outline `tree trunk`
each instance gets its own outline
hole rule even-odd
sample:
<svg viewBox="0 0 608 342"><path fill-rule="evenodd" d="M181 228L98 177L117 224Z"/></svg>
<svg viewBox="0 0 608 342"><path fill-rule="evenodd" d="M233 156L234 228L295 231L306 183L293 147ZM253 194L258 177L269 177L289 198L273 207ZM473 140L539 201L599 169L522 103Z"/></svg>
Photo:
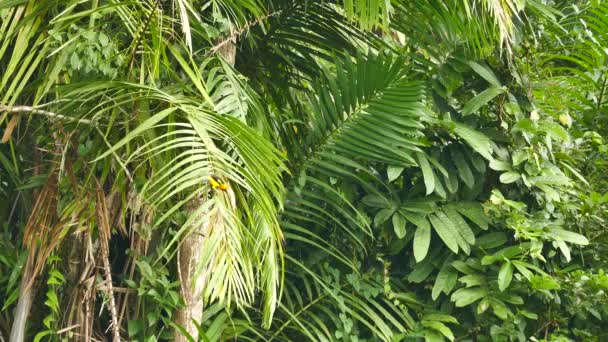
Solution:
<svg viewBox="0 0 608 342"><path fill-rule="evenodd" d="M177 311L175 322L184 329L195 341L199 341L199 335L195 323L201 326L204 305L203 298L203 291L207 272L203 271L195 275L195 273L203 253L203 248L208 231L211 227L208 220L195 220L196 227L183 240L178 250L178 269L181 286L181 295L185 302L185 307ZM235 65L236 49L236 40L233 36L228 38L229 42L221 45L217 52L225 61L231 65ZM189 202L186 210L192 215L204 202L207 195L202 195ZM176 331L175 342L186 342L189 340L180 333ZM200 215L205 215L208 213L203 213Z"/></svg>
<svg viewBox="0 0 608 342"><path fill-rule="evenodd" d="M185 330L195 341L199 341L198 331L194 322L200 325L202 322L203 304L203 298L202 293L204 286L203 274L195 278L195 274L197 266L200 261L206 232L208 224L198 224L191 233L185 237L178 250L178 265L179 279L181 287L181 294L185 304L183 308L177 311L176 319L176 323L185 329ZM203 198L196 198L187 205L187 210L191 215L202 204ZM180 333L176 332L175 342L186 342L187 338ZM203 213L200 215L205 215L208 213Z"/></svg>
<svg viewBox="0 0 608 342"><path fill-rule="evenodd" d="M28 256L28 261L25 266L22 280L20 288L19 298L17 306L15 310L15 314L11 330L9 342L21 342L25 341L26 324L32 303L34 285L28 287L28 284L33 274L33 268L35 267Z"/></svg>

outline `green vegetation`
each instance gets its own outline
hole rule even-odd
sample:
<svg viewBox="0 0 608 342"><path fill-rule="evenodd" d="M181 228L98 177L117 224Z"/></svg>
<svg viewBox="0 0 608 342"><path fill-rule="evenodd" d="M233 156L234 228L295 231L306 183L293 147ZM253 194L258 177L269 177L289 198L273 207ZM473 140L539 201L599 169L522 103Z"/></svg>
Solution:
<svg viewBox="0 0 608 342"><path fill-rule="evenodd" d="M602 341L608 339L608 176L608 29L608 3L601 0L379 0L309 1L287 0L62 0L1 0L0 9L0 341L513 341Z"/></svg>

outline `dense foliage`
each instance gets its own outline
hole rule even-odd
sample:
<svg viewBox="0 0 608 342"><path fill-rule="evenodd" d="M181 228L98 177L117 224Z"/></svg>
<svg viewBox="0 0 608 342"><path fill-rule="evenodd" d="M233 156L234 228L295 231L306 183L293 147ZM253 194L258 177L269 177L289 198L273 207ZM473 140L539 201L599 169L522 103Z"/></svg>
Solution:
<svg viewBox="0 0 608 342"><path fill-rule="evenodd" d="M177 341L416 341L468 340L473 341L600 341L608 338L607 222L608 214L608 96L608 4L601 0L380 0L308 1L286 0L118 0L64 1L4 0L0 4L0 230L0 341L74 341L78 340Z"/></svg>

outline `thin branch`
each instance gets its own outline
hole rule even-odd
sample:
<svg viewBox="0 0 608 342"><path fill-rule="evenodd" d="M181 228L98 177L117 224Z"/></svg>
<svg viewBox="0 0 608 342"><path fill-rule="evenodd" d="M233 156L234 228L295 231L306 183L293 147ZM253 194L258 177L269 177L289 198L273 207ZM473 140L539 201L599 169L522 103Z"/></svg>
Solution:
<svg viewBox="0 0 608 342"><path fill-rule="evenodd" d="M203 57L208 57L214 54L225 45L232 42L246 31L247 31L252 27L257 25L261 22L271 17L281 14L284 10L278 10L278 11L268 14L248 23L225 39L221 41L217 44L212 47Z"/></svg>
<svg viewBox="0 0 608 342"><path fill-rule="evenodd" d="M10 106L0 105L0 112L15 113L26 113L42 115L46 116L50 118L86 124L92 125L95 123L91 120L85 119L78 119L59 114L52 112L36 108L37 107L23 106Z"/></svg>

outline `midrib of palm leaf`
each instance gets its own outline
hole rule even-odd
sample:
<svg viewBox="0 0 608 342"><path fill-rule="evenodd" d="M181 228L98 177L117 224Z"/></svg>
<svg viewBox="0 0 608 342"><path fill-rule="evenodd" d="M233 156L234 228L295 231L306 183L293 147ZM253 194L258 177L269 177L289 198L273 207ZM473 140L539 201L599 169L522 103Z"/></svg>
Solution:
<svg viewBox="0 0 608 342"><path fill-rule="evenodd" d="M331 146L334 141L339 141L342 134L349 129L348 124L356 125L366 114L371 115L365 111L375 104L382 105L383 100L387 94L393 87L404 80L398 76L396 80L391 80L383 87L377 89L373 89L368 93L359 95L352 103L344 106L343 110L335 114L340 117L334 122L333 127L322 134L320 139L315 140L313 136L309 136L309 147L300 160L295 164L291 170L291 175L297 175L303 170L311 168L315 159L323 159L322 153L327 151ZM360 57L356 63L371 63ZM360 75L354 74L350 76L355 79ZM337 97L342 97L343 94L333 97L334 102ZM330 113L324 113L327 115L331 115ZM373 141L369 144L374 145ZM376 70L380 72L385 70ZM326 109L327 112L331 110Z"/></svg>

